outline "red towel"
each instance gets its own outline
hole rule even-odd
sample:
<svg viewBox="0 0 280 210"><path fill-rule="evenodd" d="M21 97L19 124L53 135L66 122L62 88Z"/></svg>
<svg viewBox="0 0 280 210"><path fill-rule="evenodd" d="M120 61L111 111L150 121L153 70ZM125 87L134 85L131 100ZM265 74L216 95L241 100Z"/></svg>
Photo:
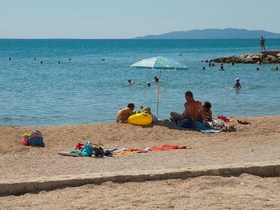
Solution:
<svg viewBox="0 0 280 210"><path fill-rule="evenodd" d="M187 147L185 146L181 146L175 145L175 146L164 144L166 145L164 145L160 147L151 147L150 150L153 151L161 151L165 150L178 149L187 149Z"/></svg>

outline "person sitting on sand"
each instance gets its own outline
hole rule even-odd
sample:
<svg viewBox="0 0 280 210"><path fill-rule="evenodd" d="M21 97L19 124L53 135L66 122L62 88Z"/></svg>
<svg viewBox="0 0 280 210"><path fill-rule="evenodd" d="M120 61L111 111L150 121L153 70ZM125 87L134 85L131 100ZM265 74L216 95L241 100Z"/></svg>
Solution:
<svg viewBox="0 0 280 210"><path fill-rule="evenodd" d="M200 116L203 122L206 122L206 119L203 112L202 111L202 105L200 101L196 100L193 98L193 94L191 91L187 91L185 94L186 101L188 101L184 104L185 110L182 114L181 114L174 112L170 112L171 118L169 118L173 121L180 120L186 118L191 120L193 125L194 128L195 126L195 120L198 119L199 114Z"/></svg>
<svg viewBox="0 0 280 210"><path fill-rule="evenodd" d="M129 103L126 108L123 108L117 112L116 117L116 121L117 123L122 122L123 122L128 119L129 116L131 116L133 111L135 107L134 103Z"/></svg>
<svg viewBox="0 0 280 210"><path fill-rule="evenodd" d="M213 117L212 116L211 106L212 107L211 103L209 101L205 101L207 102L203 102L205 103L203 104L201 113L199 113L199 117L198 120L202 122L203 121L202 117L204 116L206 119L206 121L212 121Z"/></svg>
<svg viewBox="0 0 280 210"><path fill-rule="evenodd" d="M206 120L206 122L203 121L203 117L200 113L199 116L198 121L202 122L203 123L212 129L217 130L231 131L235 131L236 130L233 125L227 125L221 121L213 120L211 108L212 106L210 102L208 101L206 101L202 107L203 107L202 111L201 113L205 116Z"/></svg>
<svg viewBox="0 0 280 210"><path fill-rule="evenodd" d="M241 89L240 79L238 78L235 79L236 82L234 86L235 89Z"/></svg>

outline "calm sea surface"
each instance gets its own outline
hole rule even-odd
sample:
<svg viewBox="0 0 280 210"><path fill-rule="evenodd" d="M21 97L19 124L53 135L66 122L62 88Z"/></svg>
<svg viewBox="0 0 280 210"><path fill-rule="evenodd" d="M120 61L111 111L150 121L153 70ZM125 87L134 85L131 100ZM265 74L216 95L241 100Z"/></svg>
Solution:
<svg viewBox="0 0 280 210"><path fill-rule="evenodd" d="M174 59L188 66L189 70L163 70L161 74L160 88L159 119L169 118L170 111L182 112L184 108L184 91L191 90L194 94L195 98L204 101L208 100L212 103L214 116L220 115L233 116L251 116L280 115L280 72L274 72L270 69L273 65L238 64L234 65L224 64L225 72L219 71L219 63L214 67L208 67L206 63L200 61L223 56L259 52L259 40L255 40L0 40L0 125L51 125L80 124L104 122L114 122L116 113L119 108L126 106L128 102L134 102L138 108L141 105L150 106L153 112L157 113L157 84L153 83L151 88L147 88L144 84L148 81L152 82L155 75L159 76L159 70L135 69L129 66L141 59L156 56L163 56ZM267 49L280 49L280 39L267 40ZM236 77L240 78L242 89L238 91L232 88ZM138 86L127 86L127 79L143 84ZM206 70L201 69L206 66ZM259 72L255 69L259 67Z"/></svg>

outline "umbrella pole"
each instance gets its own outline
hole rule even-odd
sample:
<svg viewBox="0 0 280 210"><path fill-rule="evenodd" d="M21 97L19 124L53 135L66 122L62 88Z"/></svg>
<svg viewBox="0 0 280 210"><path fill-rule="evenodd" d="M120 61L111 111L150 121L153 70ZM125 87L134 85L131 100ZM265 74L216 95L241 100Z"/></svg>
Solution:
<svg viewBox="0 0 280 210"><path fill-rule="evenodd" d="M159 104L160 96L160 86L159 85L161 81L161 73L162 69L160 69L159 82L158 86L157 87L157 119L158 117Z"/></svg>
<svg viewBox="0 0 280 210"><path fill-rule="evenodd" d="M157 87L157 119L158 117L159 103L159 99L160 89L159 84Z"/></svg>

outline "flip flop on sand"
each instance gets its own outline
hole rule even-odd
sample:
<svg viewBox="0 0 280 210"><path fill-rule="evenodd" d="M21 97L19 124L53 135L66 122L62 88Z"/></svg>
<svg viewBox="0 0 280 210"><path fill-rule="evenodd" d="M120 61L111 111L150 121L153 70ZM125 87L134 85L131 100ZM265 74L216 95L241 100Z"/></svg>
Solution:
<svg viewBox="0 0 280 210"><path fill-rule="evenodd" d="M238 120L236 121L240 124L248 125L246 124L252 124L250 122Z"/></svg>

